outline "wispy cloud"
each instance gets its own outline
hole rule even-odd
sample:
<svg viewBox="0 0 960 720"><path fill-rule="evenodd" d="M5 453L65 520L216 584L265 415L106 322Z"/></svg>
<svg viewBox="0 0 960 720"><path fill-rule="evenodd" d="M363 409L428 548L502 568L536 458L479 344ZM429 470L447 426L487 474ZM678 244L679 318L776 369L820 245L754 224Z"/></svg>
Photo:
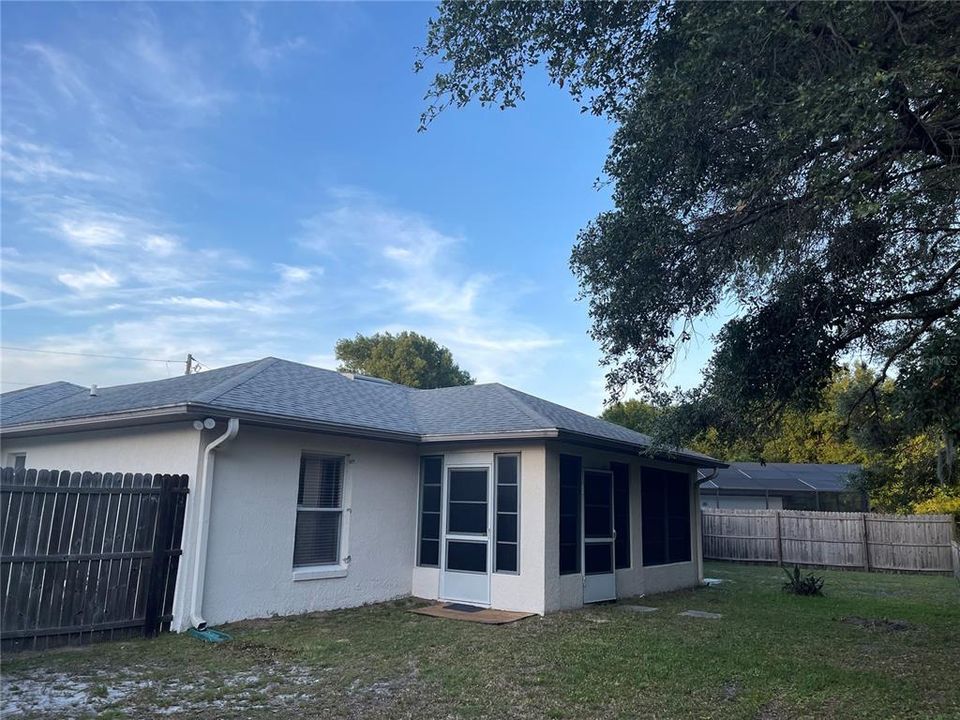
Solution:
<svg viewBox="0 0 960 720"><path fill-rule="evenodd" d="M277 42L271 43L264 40L263 24L259 11L255 9L246 9L243 13L243 17L246 28L245 47L247 60L262 72L266 72L276 63L282 60L291 54L306 48L308 44L306 38L301 35L285 38Z"/></svg>
<svg viewBox="0 0 960 720"><path fill-rule="evenodd" d="M462 259L461 252L469 239L439 229L430 219L414 212L393 208L371 194L353 189L342 189L332 192L332 206L304 220L298 242L328 258L356 280L355 286L370 289L355 302L367 330L417 329L451 348L458 359L483 381L522 381L543 366L544 351L563 342L523 315L518 288L527 288L527 280L507 275L493 275L473 269Z"/></svg>
<svg viewBox="0 0 960 720"><path fill-rule="evenodd" d="M482 381L495 380L531 388L568 353L569 337L557 333L525 305L536 284L529 274L484 262L478 249L485 239L442 223L419 208L398 206L361 187L336 187L314 199L304 195L285 205L264 193L218 197L244 185L209 181L228 175L222 157L210 150L220 132L239 112L264 109L249 99L272 93L271 82L302 57L343 41L342 12L306 40L250 6L211 6L227 20L220 32L195 34L163 19L166 11L194 21L199 6L177 6L176 12L143 5L80 5L76 13L88 17L88 27L69 34L34 30L28 22L20 37L4 44L3 186L4 234L2 286L5 340L36 348L152 359L145 361L2 353L4 381L46 382L57 378L106 385L182 373L182 358L189 352L210 367L275 355L332 367L335 340L359 332L416 330L451 348L458 362ZM299 232L266 240L243 228L237 240L228 204L252 201L263 202L263 226L299 227ZM104 23L109 11L110 38L90 33Z"/></svg>
<svg viewBox="0 0 960 720"><path fill-rule="evenodd" d="M83 273L67 272L60 273L57 277L59 282L80 293L84 293L115 287L121 283L118 276L111 272L95 266L93 269Z"/></svg>
<svg viewBox="0 0 960 720"><path fill-rule="evenodd" d="M70 167L71 159L67 153L56 151L51 147L23 141L14 137L4 136L2 147L2 164L3 174L6 179L20 184L41 183L48 183L60 181L79 181L89 183L112 182L111 178L97 173L74 167Z"/></svg>

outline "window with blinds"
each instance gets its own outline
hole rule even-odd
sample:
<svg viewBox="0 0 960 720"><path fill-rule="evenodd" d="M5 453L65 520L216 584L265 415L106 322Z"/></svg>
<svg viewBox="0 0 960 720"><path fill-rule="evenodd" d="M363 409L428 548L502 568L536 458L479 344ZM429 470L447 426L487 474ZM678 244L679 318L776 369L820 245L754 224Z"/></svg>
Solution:
<svg viewBox="0 0 960 720"><path fill-rule="evenodd" d="M304 454L301 458L297 507L297 515L293 567L299 567L338 564L339 559L342 513L343 476L345 459L341 457Z"/></svg>

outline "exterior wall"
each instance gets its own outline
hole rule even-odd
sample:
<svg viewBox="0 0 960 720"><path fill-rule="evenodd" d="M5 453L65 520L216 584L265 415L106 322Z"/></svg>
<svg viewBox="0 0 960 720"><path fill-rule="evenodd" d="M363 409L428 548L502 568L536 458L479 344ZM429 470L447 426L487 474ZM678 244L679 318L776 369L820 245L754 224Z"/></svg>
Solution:
<svg viewBox="0 0 960 720"><path fill-rule="evenodd" d="M410 594L415 551L418 459L416 446L245 426L241 423L239 436L216 453L202 613L210 625L242 619L340 608L382 601ZM348 456L344 476L344 507L341 558L350 557L337 568L319 574L292 569L300 459L304 451Z"/></svg>
<svg viewBox="0 0 960 720"><path fill-rule="evenodd" d="M491 606L497 609L544 613L545 537L545 448L543 443L536 444L475 446L455 445L433 448L428 446L421 448L420 455L444 455L444 479L448 464L493 464L495 453L520 453L519 573L491 573ZM425 599L438 599L440 586L440 569L415 566L413 571L412 594ZM445 494L441 503L445 517ZM416 518L414 518L414 541L416 541ZM415 491L414 498L415 503L419 493Z"/></svg>
<svg viewBox="0 0 960 720"><path fill-rule="evenodd" d="M559 575L559 455L566 454L582 457L584 469L609 469L611 462L627 463L630 468L630 503L631 567L615 570L617 597L628 597L665 591L697 585L702 579L702 568L700 548L699 503L695 471L687 466L657 462L632 455L552 442L547 446L545 507L547 516L545 557L546 573L546 611L581 607L583 603L583 573ZM691 561L647 568L643 566L641 486L643 467L657 467L686 474L690 479L692 490L690 494L691 528Z"/></svg>
<svg viewBox="0 0 960 720"><path fill-rule="evenodd" d="M5 465L13 454L26 453L26 468L105 472L138 472L188 474L192 483L196 474L201 435L190 423L169 423L141 427L68 433L21 438L3 439L1 453Z"/></svg>
<svg viewBox="0 0 960 720"><path fill-rule="evenodd" d="M535 442L480 445L420 446L241 425L238 437L215 452L202 615L212 625L248 618L340 608L410 595L437 599L440 586L440 570L416 567L420 455L444 455L448 462L493 462L495 453L520 453L519 574L491 573L491 605L496 608L541 613L583 605L583 575L559 575L559 454L567 453L583 457L583 467L607 469L613 460L630 466L631 567L616 571L617 595L624 597L695 585L701 578L698 494L691 492L692 561L650 568L642 566L641 487L643 466L654 465L694 475L687 467L648 462L636 456L556 443ZM202 448L225 431L222 420L212 431L199 432L188 423L168 423L135 428L80 432L3 441L2 458L25 451L28 467L105 471L186 473L191 479L173 627L182 630L189 626L188 603L197 520L194 506ZM292 568L300 455L305 451L349 456L344 477L344 526L340 565L312 573Z"/></svg>

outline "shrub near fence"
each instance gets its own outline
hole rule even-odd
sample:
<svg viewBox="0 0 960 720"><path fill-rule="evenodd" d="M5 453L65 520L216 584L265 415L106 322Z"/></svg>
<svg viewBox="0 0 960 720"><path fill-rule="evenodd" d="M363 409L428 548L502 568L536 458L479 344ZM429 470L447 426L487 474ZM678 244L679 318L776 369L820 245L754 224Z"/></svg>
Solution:
<svg viewBox="0 0 960 720"><path fill-rule="evenodd" d="M865 513L759 510L703 509L702 516L703 555L707 559L806 565L871 570L948 573L958 572L952 549L953 519L946 515L885 515Z"/></svg>
<svg viewBox="0 0 960 720"><path fill-rule="evenodd" d="M0 520L3 524L0 542L0 589L2 593L0 644L3 650L35 649L141 635L151 636L168 627L179 559L188 480L186 475L80 472L3 468L0 477Z"/></svg>

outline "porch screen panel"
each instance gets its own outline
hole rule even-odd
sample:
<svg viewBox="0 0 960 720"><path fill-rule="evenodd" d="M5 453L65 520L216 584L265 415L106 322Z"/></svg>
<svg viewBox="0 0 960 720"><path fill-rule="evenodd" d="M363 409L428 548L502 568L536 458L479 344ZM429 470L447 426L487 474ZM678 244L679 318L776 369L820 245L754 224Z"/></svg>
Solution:
<svg viewBox="0 0 960 720"><path fill-rule="evenodd" d="M613 475L614 510L615 548L615 569L629 568L631 564L630 521L629 466L624 463L611 463L610 467Z"/></svg>
<svg viewBox="0 0 960 720"><path fill-rule="evenodd" d="M574 574L580 572L580 524L581 506L580 493L582 462L580 457L560 454L559 462L559 574Z"/></svg>
<svg viewBox="0 0 960 720"><path fill-rule="evenodd" d="M667 483L667 507L668 545L667 562L671 563L691 560L690 490L690 481L688 476L678 473L667 473L670 477Z"/></svg>
<svg viewBox="0 0 960 720"><path fill-rule="evenodd" d="M519 455L496 455L496 483L495 572L518 573L519 507Z"/></svg>
<svg viewBox="0 0 960 720"><path fill-rule="evenodd" d="M690 561L691 557L690 492L690 479L685 474L650 468L643 468L641 482L643 565L648 566Z"/></svg>
<svg viewBox="0 0 960 720"><path fill-rule="evenodd" d="M442 456L421 457L420 500L419 534L418 541L418 566L439 567L441 500L442 472L443 460Z"/></svg>
<svg viewBox="0 0 960 720"><path fill-rule="evenodd" d="M341 530L344 457L339 457L304 454L301 458L297 505L297 515L293 563L294 567L335 564L339 562L339 551Z"/></svg>

